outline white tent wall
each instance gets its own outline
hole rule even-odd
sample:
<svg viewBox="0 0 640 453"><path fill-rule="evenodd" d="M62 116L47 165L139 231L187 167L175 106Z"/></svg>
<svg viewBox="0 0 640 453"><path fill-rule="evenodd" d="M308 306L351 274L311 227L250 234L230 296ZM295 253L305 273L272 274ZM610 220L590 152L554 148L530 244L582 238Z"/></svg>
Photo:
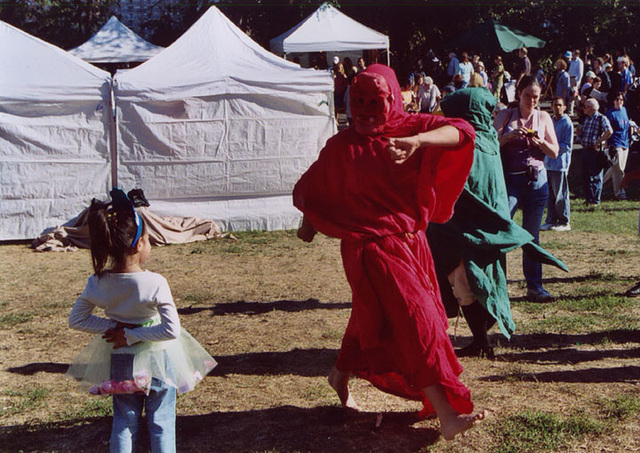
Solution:
<svg viewBox="0 0 640 453"><path fill-rule="evenodd" d="M301 68L266 51L252 41L215 8L211 7L178 41L142 65L115 77L114 89L117 113L118 184L123 187L142 187L155 212L165 215L182 216L194 215L214 220L225 230L263 229L267 230L296 228L301 215L292 205L291 192L297 179L316 158L327 139L335 133L336 126L331 110L333 84L329 73Z"/></svg>
<svg viewBox="0 0 640 453"><path fill-rule="evenodd" d="M215 221L225 230L297 228L301 214L292 206L291 191L296 180L316 158L327 139L337 131L332 113L333 83L328 72L305 69L272 54L257 45L213 7L173 45L133 70L115 76L112 88L109 74L59 49L0 21L0 164L0 240L30 239L51 228L68 223L87 206L92 198L106 199L112 184L126 189L143 188L157 215L204 217ZM111 114L110 95L114 100L115 122Z"/></svg>
<svg viewBox="0 0 640 453"><path fill-rule="evenodd" d="M45 229L66 223L80 213L94 197L105 198L111 181L111 160L109 146L109 74L70 55L58 48L25 33L0 21L0 88L0 240L17 240L35 238Z"/></svg>
<svg viewBox="0 0 640 453"><path fill-rule="evenodd" d="M320 94L295 95L284 93L277 97L262 94L229 96L225 95L170 101L118 101L118 184L124 187L142 187L156 212L168 215L195 215L214 220L225 230L264 229L268 230L293 228L297 226L300 214L292 207L290 193L297 179L316 158L326 139L334 133L335 124L329 114L328 96ZM288 199L288 206L283 206L282 198Z"/></svg>

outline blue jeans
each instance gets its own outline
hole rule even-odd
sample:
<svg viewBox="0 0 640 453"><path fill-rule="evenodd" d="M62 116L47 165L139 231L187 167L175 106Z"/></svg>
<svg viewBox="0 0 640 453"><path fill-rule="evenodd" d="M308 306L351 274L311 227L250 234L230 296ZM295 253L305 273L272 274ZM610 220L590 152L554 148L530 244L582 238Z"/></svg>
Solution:
<svg viewBox="0 0 640 453"><path fill-rule="evenodd" d="M547 215L545 223L553 225L564 225L569 224L570 218L570 200L569 195L568 172L564 171L547 170L548 183L549 187L549 192L547 206Z"/></svg>
<svg viewBox="0 0 640 453"><path fill-rule="evenodd" d="M601 199L603 172L601 153L600 152L590 148L585 148L582 152L582 169L586 202L594 204L599 204Z"/></svg>
<svg viewBox="0 0 640 453"><path fill-rule="evenodd" d="M139 394L121 394L113 395L113 419L110 446L110 452L134 452L142 417L143 408L145 409L147 426L150 437L151 452L176 452L175 427L175 419L176 389L153 377L149 395ZM111 379L118 380L132 379L133 361L133 354L111 354Z"/></svg>
<svg viewBox="0 0 640 453"><path fill-rule="evenodd" d="M539 244L539 233L541 222L548 196L547 172L542 167L539 172L537 181L530 181L527 174L505 174L510 211L512 219L519 206L522 211L522 227L532 235L535 243ZM542 282L542 267L541 263L530 258L527 253L523 253L523 271L527 284L527 289L537 292L543 289Z"/></svg>

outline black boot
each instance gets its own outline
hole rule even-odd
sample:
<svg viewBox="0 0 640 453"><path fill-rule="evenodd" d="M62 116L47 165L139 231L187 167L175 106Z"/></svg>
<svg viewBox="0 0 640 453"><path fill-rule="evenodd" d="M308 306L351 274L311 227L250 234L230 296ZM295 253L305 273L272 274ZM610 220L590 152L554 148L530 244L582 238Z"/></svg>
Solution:
<svg viewBox="0 0 640 453"><path fill-rule="evenodd" d="M459 349L456 353L459 357L484 357L490 359L495 359L494 351L488 339L488 330L496 321L479 302L475 301L472 305L463 306L462 310L468 325L473 335L473 340L471 344L463 348Z"/></svg>

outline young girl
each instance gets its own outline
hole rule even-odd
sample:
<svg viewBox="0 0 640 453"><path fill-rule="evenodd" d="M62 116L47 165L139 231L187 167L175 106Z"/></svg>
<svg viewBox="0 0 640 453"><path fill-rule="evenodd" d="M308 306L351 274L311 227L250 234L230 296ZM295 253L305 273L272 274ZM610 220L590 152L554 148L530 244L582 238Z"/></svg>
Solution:
<svg viewBox="0 0 640 453"><path fill-rule="evenodd" d="M214 359L181 327L177 311L166 278L141 268L149 256L151 247L145 225L126 194L121 189L112 189L110 204L92 200L88 216L92 260L95 273L89 278L85 289L73 306L69 318L70 328L98 334L74 361L67 374L92 387L88 390L94 394L112 394L114 412L110 445L111 452L134 451L144 406L152 451L175 451L175 394L189 391L217 365ZM106 318L91 314L95 307L103 308Z"/></svg>

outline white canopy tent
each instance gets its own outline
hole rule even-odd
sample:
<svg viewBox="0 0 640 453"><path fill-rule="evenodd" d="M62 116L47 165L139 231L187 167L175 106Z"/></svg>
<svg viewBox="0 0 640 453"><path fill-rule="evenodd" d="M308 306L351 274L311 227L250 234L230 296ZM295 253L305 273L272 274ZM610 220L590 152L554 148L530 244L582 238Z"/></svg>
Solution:
<svg viewBox="0 0 640 453"><path fill-rule="evenodd" d="M114 78L114 92L116 103L118 163L117 172L120 187L142 187L155 212L165 215L197 216L215 220L224 230L296 228L300 217L291 202L291 190L298 177L316 158L319 150L335 131L335 124L331 110L333 83L329 73L301 68L266 51L250 39L215 7L211 7L185 34L169 47L143 64Z"/></svg>
<svg viewBox="0 0 640 453"><path fill-rule="evenodd" d="M325 3L303 21L288 31L270 41L270 48L274 53L286 55L292 53L315 52L332 52L359 51L369 49L387 49L387 62L389 62L389 38L385 35L370 28L352 19L329 4Z"/></svg>
<svg viewBox="0 0 640 453"><path fill-rule="evenodd" d="M0 20L0 153L0 240L34 238L46 228L63 224L79 214L93 197L103 198L110 186L111 162L108 143L109 131L110 75L56 47L30 35Z"/></svg>
<svg viewBox="0 0 640 453"><path fill-rule="evenodd" d="M141 62L145 61L159 53L164 48L152 44L142 38L123 24L113 15L99 31L94 34L87 42L69 51L73 55L88 62L95 63L124 63Z"/></svg>

